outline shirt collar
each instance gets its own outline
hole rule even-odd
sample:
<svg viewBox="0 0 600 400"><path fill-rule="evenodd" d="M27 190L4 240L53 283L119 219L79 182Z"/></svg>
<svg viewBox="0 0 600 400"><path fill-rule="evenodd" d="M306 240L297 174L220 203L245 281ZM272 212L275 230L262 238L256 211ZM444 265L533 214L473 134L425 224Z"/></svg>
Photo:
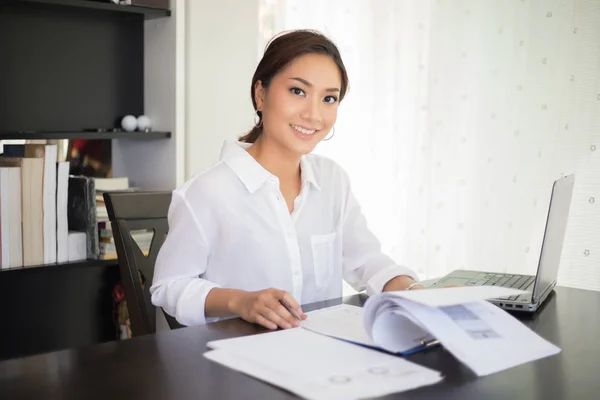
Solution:
<svg viewBox="0 0 600 400"><path fill-rule="evenodd" d="M223 146L221 153L220 159L228 165L238 177L250 193L253 193L261 187L266 180L273 176L256 161L246 150L252 143L226 141Z"/></svg>
<svg viewBox="0 0 600 400"><path fill-rule="evenodd" d="M316 178L312 164L308 156L303 156L301 159L301 173L303 184L306 182L311 184L318 190L322 190Z"/></svg>
<svg viewBox="0 0 600 400"><path fill-rule="evenodd" d="M221 151L220 159L229 166L242 182L250 193L254 193L269 179L275 176L269 172L263 167L247 152L247 148L251 147L251 143L226 141ZM308 157L304 156L301 159L301 174L303 183L311 183L316 189L321 190L316 178L313 167Z"/></svg>

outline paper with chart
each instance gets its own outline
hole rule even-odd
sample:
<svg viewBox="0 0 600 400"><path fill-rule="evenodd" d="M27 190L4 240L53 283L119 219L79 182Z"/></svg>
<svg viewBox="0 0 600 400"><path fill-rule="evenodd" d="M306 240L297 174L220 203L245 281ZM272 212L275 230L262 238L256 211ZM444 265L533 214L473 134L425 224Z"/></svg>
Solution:
<svg viewBox="0 0 600 400"><path fill-rule="evenodd" d="M395 319L403 319L410 318L418 326L440 341L443 346L478 375L483 376L558 353L561 349L542 338L511 315L498 307L481 299L518 294L514 289L486 287L461 287L423 290L414 293L392 292L375 296L369 299L365 305L365 329L375 343L385 349L392 346L386 341ZM486 288L490 293L486 295ZM392 312L395 307L397 312ZM474 300L479 296L480 300Z"/></svg>
<svg viewBox="0 0 600 400"><path fill-rule="evenodd" d="M304 398L311 399L357 399L375 397L408 390L439 382L442 378L438 372L418 365L401 358L352 344L300 328L296 328L245 337L208 342L208 346L214 349L203 355L209 359L228 367L283 388Z"/></svg>

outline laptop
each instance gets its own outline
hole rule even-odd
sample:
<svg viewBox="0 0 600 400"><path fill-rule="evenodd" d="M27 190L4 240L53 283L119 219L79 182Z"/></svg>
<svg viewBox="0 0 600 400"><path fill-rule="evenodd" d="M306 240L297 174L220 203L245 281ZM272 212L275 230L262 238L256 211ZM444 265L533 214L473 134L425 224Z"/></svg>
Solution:
<svg viewBox="0 0 600 400"><path fill-rule="evenodd" d="M568 218L574 182L574 173L555 181L552 190L537 272L535 276L527 275L488 272L468 270L456 270L433 283L430 287L442 287L448 285L459 285L472 286L487 285L507 287L525 290L529 292L521 295L491 299L489 301L504 309L513 311L534 312L542 305L554 288L556 283Z"/></svg>

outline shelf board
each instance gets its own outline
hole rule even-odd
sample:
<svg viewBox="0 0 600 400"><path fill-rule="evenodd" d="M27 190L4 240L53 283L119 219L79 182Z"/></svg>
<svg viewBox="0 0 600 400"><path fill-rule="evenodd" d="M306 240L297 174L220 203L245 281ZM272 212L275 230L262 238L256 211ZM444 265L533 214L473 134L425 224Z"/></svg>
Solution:
<svg viewBox="0 0 600 400"><path fill-rule="evenodd" d="M63 263L59 263L45 264L27 267L20 267L4 269L0 269L0 274L13 273L30 273L41 272L42 270L55 269L87 268L110 266L118 266L118 260L82 260L84 261L79 261Z"/></svg>
<svg viewBox="0 0 600 400"><path fill-rule="evenodd" d="M104 2L85 0L13 0L13 2L22 3L32 3L53 5L83 8L88 9L110 11L133 14L143 15L145 19L152 19L168 17L171 15L171 11L167 9L163 9L143 6L125 5L115 4L111 2Z"/></svg>
<svg viewBox="0 0 600 400"><path fill-rule="evenodd" d="M47 140L70 139L134 139L138 140L155 139L163 139L171 137L171 132L157 131L142 132L138 131L131 132L121 131L108 131L34 131L12 132L0 132L0 140Z"/></svg>

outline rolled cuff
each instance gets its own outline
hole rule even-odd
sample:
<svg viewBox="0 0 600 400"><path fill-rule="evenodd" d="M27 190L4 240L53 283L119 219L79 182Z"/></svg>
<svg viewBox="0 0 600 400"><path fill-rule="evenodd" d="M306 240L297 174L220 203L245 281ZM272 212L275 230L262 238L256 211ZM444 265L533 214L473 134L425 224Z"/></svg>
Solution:
<svg viewBox="0 0 600 400"><path fill-rule="evenodd" d="M179 323L188 326L204 324L208 322L205 315L205 306L206 298L211 290L214 288L219 288L219 286L212 282L202 279L194 279L188 283L179 297L176 308L176 318Z"/></svg>
<svg viewBox="0 0 600 400"><path fill-rule="evenodd" d="M387 283L392 279L398 276L407 276L413 279L414 281L419 282L417 275L415 272L408 268L396 265L394 265L381 270L368 280L366 290L368 297L382 292L385 285Z"/></svg>

